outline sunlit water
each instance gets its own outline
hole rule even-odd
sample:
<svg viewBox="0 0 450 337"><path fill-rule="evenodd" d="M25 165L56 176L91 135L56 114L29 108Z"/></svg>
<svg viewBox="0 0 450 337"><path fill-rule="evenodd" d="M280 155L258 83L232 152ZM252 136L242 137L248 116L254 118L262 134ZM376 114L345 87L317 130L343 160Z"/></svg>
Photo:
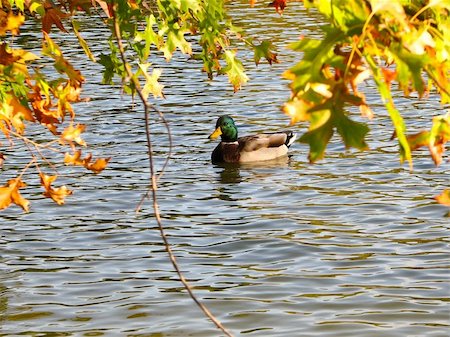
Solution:
<svg viewBox="0 0 450 337"><path fill-rule="evenodd" d="M284 128L289 122L278 109L290 93L279 75L300 56L284 48L284 40L294 41L301 35L320 35L315 19L306 16L300 3L291 3L282 18L261 3L251 10L245 2L231 7L238 23L247 27L252 34L275 39L281 63L271 67L264 64L254 67L250 52L240 52L252 81L235 95L225 77L208 82L197 63L180 56L168 64L161 62L167 99L157 103L171 124L174 142L173 157L160 183L158 193L163 222L180 265L199 298L235 336L412 336L443 337L449 335L449 220L443 216L448 210L431 199L448 185L449 162L436 169L424 150L416 154L414 173L398 163L397 142L390 140L390 122L370 82L365 89L378 117L370 123L369 152L346 151L338 138L333 138L326 159L314 165L307 163L307 146L294 143L289 161L264 165L226 168L210 165L210 154L216 143L206 140L220 114L234 115L242 134ZM148 185L148 173L142 112L115 88L100 85L100 67L84 62L80 50L71 50L71 59L80 66L87 79L85 94L92 100L76 106L79 119L89 124L85 137L95 155L113 157L107 170L99 175L90 174L78 168L61 168L59 182L75 189L62 208L41 197L39 188L23 194L32 201L31 213L25 215L15 206L1 213L0 321L2 336L217 336L221 335L196 307L183 289L168 260L148 201L139 215L134 212ZM430 126L431 116L443 113L437 101L422 102L414 98L404 99L398 94L398 103L412 131ZM159 167L167 151L167 139L162 126L158 123L153 129ZM102 30L93 23L86 35L97 55L103 50ZM2 173L2 181L27 159L11 154ZM31 187L38 185L37 177L31 175L24 177ZM59 43L75 46L73 38L65 36ZM31 42L36 43L36 37L24 34Z"/></svg>

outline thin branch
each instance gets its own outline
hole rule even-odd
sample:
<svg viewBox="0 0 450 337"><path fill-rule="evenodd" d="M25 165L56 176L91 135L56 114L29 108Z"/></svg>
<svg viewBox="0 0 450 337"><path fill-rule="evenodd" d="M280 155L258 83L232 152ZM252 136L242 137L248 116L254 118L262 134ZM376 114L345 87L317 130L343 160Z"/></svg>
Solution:
<svg viewBox="0 0 450 337"><path fill-rule="evenodd" d="M215 317L208 309L208 308L197 299L190 285L184 276L177 262L167 238L162 223L157 200L157 181L161 174L157 177L155 173L153 161L153 148L151 139L150 122L149 117L150 109L158 113L158 114L166 126L167 130L169 130L169 126L161 111L160 112L156 107L149 103L144 95L143 95L139 81L133 74L130 66L126 59L123 45L121 37L121 33L119 25L119 21L116 14L116 5L113 9L114 31L122 61L128 76L133 83L140 98L144 105L146 135L151 179L151 192L153 203L153 208L160 233L170 260L183 285L192 299L210 320L228 337L234 337ZM163 167L164 170L168 162L168 158Z"/></svg>

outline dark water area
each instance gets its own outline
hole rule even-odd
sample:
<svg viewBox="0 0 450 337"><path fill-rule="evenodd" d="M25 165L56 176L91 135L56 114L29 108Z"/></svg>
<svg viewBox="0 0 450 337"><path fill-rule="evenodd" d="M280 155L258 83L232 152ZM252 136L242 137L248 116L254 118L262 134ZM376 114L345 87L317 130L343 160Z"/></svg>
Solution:
<svg viewBox="0 0 450 337"><path fill-rule="evenodd" d="M432 199L449 184L449 159L436 168L425 151L416 152L413 172L399 162L396 141L390 139L391 122L372 83L366 83L364 90L377 117L370 121L369 150L365 152L345 150L339 138L333 138L324 160L312 166L308 163L306 146L297 142L292 146L290 159L270 164L223 167L210 164L210 154L216 143L207 139L219 114L233 115L243 134L287 128L289 121L279 108L289 96L287 82L279 76L301 56L286 49L286 41L296 41L300 35L320 37L319 20L304 11L301 3L290 3L282 17L262 4L250 9L246 1L229 3L235 21L256 36L273 39L278 51L279 64L254 66L251 52L239 50L251 81L235 95L225 76L208 81L198 63L178 54L171 63L154 60L163 69L162 78L166 99L156 103L170 123L174 142L171 162L160 181L159 202L164 225L178 261L198 297L235 336L334 336L444 337L450 335L449 219L443 216L449 210ZM86 61L74 38L57 34L55 38L86 78L83 95L91 100L75 106L80 121L88 124L85 138L94 156L113 157L107 169L97 176L73 167L61 168L59 182L75 190L61 208L40 196L40 189L22 194L32 201L30 213L25 214L16 206L0 212L0 336L186 336L205 337L221 335L196 307L183 288L171 266L158 231L149 201L137 215L134 211L148 187L148 171L142 110L116 87L101 85L101 67ZM436 96L424 101L404 97L397 91L396 101L411 132L430 127L432 116L444 114ZM107 33L98 23L87 21L84 33L96 57L104 50ZM168 149L166 132L160 122L152 122L157 166L161 166ZM27 163L27 156L14 155L14 161L6 161L1 181L6 181L9 170ZM40 49L38 37L30 31L21 35L30 50ZM35 176L24 176L29 185L39 185ZM307 126L294 126L300 134Z"/></svg>

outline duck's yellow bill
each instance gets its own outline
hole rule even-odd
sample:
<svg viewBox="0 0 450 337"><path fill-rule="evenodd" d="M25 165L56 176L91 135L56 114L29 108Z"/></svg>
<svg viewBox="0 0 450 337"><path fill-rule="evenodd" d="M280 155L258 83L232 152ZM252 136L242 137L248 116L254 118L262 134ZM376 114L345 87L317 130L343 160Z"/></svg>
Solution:
<svg viewBox="0 0 450 337"><path fill-rule="evenodd" d="M221 135L222 135L222 131L220 127L218 127L208 138L213 140L217 138Z"/></svg>

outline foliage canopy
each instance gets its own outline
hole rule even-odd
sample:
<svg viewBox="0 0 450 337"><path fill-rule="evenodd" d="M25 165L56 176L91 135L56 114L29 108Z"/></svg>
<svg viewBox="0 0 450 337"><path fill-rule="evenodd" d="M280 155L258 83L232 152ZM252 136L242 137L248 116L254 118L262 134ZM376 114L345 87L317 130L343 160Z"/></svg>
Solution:
<svg viewBox="0 0 450 337"><path fill-rule="evenodd" d="M61 205L71 190L64 186L52 187L58 176L56 168L44 154L44 150L64 153L64 164L84 167L95 173L102 172L110 158L92 158L92 154L83 154L85 143L83 135L86 125L76 123L76 114L73 104L81 100L80 93L86 80L64 55L63 51L50 36L54 29L75 34L88 59L104 66L103 81L110 84L119 77L124 91L132 95L141 94L145 100L165 96L159 80L162 72L150 62L151 57L161 57L169 61L177 50L200 61L207 76L226 75L235 91L248 81L242 63L237 57L233 42L238 40L254 50L255 63L265 58L270 64L278 61L270 41L255 42L231 23L222 0L129 0L125 1L101 0L90 1L70 0L4 0L0 12L0 135L8 144L22 143L29 151L31 160L16 177L0 188L0 210L16 203L27 212L30 204L19 192L25 185L23 173L34 166L39 176L45 195ZM305 0L304 5L311 10L319 11L324 16L323 39L305 37L289 46L302 57L299 62L283 74L290 82L291 97L282 108L294 124L298 122L309 122L309 129L299 140L310 145L309 160L313 162L323 158L328 143L334 133L340 134L345 146L363 150L367 148L365 139L370 127L353 118L348 108L358 107L363 117L372 118L373 113L358 85L371 77L376 84L390 117L399 145L401 161L407 160L412 168L412 150L427 146L436 165L441 163L446 143L450 138L450 115L433 117L431 130L408 134L400 111L396 108L391 91L392 85L397 84L406 95L425 97L431 92L439 94L443 105L450 104L450 1L352 0ZM79 13L98 17L110 31L107 47L96 60L80 31ZM12 37L19 34L25 19L40 20L42 29L42 51L38 56L17 46ZM28 123L39 124L53 136L53 140L40 144L27 136ZM50 77L35 64L40 57L50 60L57 76ZM289 9L287 0L275 0L269 4L279 13ZM448 190L437 199L448 203ZM0 151L0 168L7 158ZM51 174L44 173L49 167L54 169Z"/></svg>

